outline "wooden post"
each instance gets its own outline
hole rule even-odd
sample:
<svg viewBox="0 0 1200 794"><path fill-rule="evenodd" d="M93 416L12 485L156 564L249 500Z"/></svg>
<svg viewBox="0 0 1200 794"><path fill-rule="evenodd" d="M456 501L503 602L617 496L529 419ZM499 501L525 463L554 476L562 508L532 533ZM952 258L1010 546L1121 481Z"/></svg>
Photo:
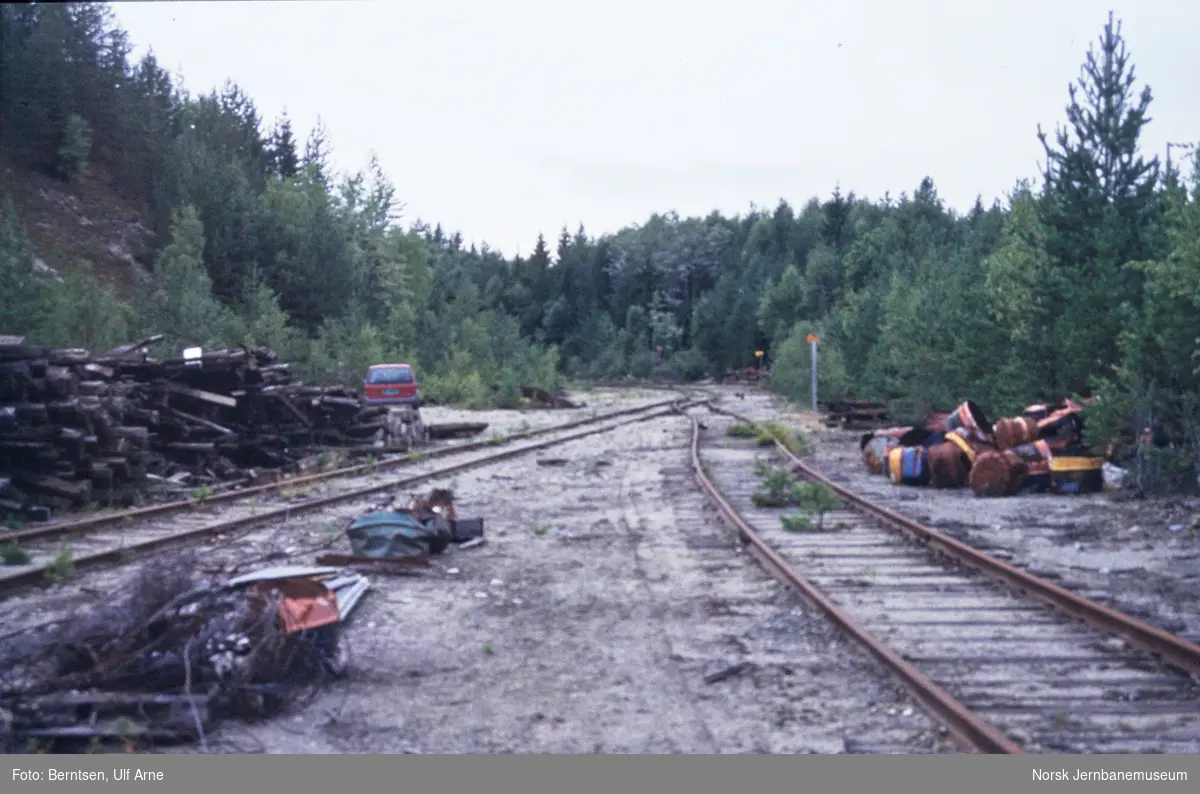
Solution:
<svg viewBox="0 0 1200 794"><path fill-rule="evenodd" d="M811 393L812 411L818 414L818 394L817 361L819 338L815 335L810 333L806 339L810 343L811 357Z"/></svg>

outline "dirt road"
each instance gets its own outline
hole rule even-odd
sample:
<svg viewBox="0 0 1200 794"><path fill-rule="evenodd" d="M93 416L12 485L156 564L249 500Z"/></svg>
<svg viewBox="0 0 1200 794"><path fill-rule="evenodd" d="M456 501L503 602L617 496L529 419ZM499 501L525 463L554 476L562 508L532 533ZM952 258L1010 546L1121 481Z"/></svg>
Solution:
<svg viewBox="0 0 1200 794"><path fill-rule="evenodd" d="M353 654L351 675L294 715L249 729L232 728L224 738L277 753L509 753L684 753L927 752L938 743L936 726L913 708L877 668L732 545L692 482L686 449L690 431L683 418L672 417L629 427L542 453L558 465L540 465L533 456L460 476L453 483L462 515L485 515L489 544L446 556L436 574L424 579L383 578L346 630Z"/></svg>

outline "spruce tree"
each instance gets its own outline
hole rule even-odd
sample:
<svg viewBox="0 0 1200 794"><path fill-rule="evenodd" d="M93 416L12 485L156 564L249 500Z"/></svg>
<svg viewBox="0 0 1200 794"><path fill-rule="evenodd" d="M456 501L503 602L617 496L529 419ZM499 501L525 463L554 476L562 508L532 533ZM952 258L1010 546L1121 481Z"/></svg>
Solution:
<svg viewBox="0 0 1200 794"><path fill-rule="evenodd" d="M1045 287L1055 318L1055 359L1048 374L1058 391L1085 389L1090 376L1104 370L1116 361L1119 332L1127 325L1140 296L1140 274L1127 264L1150 256L1147 233L1157 209L1158 158L1146 160L1138 152L1140 133L1148 122L1152 94L1149 86L1135 92L1135 71L1129 60L1120 25L1110 16L1097 45L1090 47L1077 84L1070 85L1067 125L1057 130L1052 143L1039 126L1038 134L1045 150L1043 219L1047 229L1045 248L1052 261L1052 275Z"/></svg>

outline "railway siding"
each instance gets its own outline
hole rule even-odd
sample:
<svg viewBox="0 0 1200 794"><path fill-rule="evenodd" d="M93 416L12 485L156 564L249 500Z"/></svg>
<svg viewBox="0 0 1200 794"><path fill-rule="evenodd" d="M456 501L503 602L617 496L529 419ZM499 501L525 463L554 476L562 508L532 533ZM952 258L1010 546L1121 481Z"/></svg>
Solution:
<svg viewBox="0 0 1200 794"><path fill-rule="evenodd" d="M761 536L824 593L967 706L1033 752L1195 752L1200 746L1200 689L1187 679L1163 670L1156 662L1114 638L1071 622L967 569L943 561L855 510L840 510L825 516L826 532L789 533L781 529L780 516L788 511L755 507L750 497L758 487L755 460L780 460L747 442L723 436L733 419L706 420L704 460L720 489Z"/></svg>

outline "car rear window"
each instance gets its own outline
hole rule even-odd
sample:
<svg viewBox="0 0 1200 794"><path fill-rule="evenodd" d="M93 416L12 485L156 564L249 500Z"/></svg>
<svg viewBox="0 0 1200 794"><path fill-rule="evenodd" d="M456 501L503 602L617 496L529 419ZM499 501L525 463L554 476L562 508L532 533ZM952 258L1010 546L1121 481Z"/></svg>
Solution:
<svg viewBox="0 0 1200 794"><path fill-rule="evenodd" d="M414 373L409 367L388 367L370 370L367 377L367 383L372 384L406 384L414 382Z"/></svg>

